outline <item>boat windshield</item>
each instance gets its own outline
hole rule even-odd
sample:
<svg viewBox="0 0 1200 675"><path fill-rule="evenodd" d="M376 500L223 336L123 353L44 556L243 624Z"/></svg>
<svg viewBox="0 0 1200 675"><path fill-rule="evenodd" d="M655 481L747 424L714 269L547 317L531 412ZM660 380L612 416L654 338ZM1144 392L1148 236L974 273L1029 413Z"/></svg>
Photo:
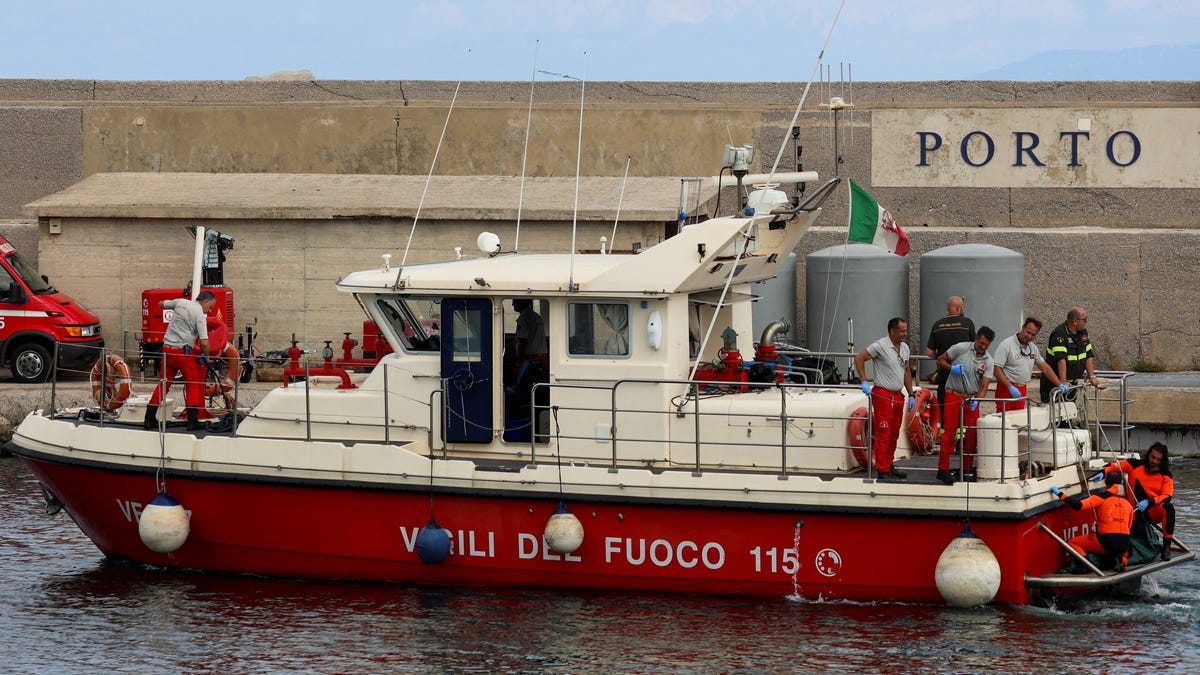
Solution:
<svg viewBox="0 0 1200 675"><path fill-rule="evenodd" d="M425 298L408 298L382 297L377 299L375 304L377 319L382 319L379 327L390 326L390 337L397 339L406 351L438 351L440 347L440 328L441 318L439 301Z"/></svg>

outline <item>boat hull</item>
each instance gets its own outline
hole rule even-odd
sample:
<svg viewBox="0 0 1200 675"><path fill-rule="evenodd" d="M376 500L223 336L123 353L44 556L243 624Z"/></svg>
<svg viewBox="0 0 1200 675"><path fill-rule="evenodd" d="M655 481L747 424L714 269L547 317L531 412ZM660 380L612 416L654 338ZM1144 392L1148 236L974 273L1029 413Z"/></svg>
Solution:
<svg viewBox="0 0 1200 675"><path fill-rule="evenodd" d="M843 514L803 509L777 511L733 505L718 507L671 503L565 500L584 528L583 545L572 554L554 553L541 535L558 502L541 495L526 498L509 494L455 494L319 482L294 482L174 473L167 478L167 490L191 513L190 536L174 553L153 553L138 537L138 514L157 492L154 474L113 465L75 464L55 458L21 457L105 556L168 567L298 578L346 579L427 584L588 588L793 597L830 600L942 602L934 577L941 551L962 531L966 514L938 517L903 511ZM1070 509L1058 508L1038 515L969 520L972 527L1000 562L1001 582L996 601L1018 605L1032 601L1024 576L1051 573L1067 563L1063 549L1037 527L1039 520L1064 537L1078 533L1084 522L1072 522ZM424 564L415 550L416 534L430 519L430 511L452 536L452 555L441 564Z"/></svg>

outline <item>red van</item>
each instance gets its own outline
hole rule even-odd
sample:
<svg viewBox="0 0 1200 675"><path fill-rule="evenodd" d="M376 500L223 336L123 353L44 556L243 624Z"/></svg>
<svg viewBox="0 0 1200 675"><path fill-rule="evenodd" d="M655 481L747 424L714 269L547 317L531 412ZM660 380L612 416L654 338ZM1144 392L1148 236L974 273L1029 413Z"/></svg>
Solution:
<svg viewBox="0 0 1200 675"><path fill-rule="evenodd" d="M52 371L52 356L57 341L60 368L87 372L98 358L104 345L99 319L73 299L51 286L45 276L39 276L4 237L0 236L0 364L8 363L17 382L44 382Z"/></svg>

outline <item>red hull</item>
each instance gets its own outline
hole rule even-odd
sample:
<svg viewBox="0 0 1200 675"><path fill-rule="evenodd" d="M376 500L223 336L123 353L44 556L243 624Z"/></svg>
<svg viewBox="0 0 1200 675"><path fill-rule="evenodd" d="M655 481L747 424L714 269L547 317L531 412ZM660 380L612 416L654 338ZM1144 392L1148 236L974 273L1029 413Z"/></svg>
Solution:
<svg viewBox="0 0 1200 675"><path fill-rule="evenodd" d="M171 477L166 488L191 514L191 533L185 545L169 555L148 550L138 536L137 516L157 491L152 476L24 459L105 555L164 566L287 577L372 580L437 584L591 588L881 601L942 602L934 581L934 568L944 548L962 529L963 519L869 514L851 515L567 501L585 529L585 540L577 553L563 556L546 549L541 534L557 503L546 499L435 495L436 520L453 535L453 553L443 564L425 565L413 550L417 531L430 519L430 495L425 493ZM1026 604L1031 600L1023 576L1046 574L1066 565L1063 550L1036 526L1039 519L1061 534L1068 534L1070 509L1060 508L1035 517L1013 520L971 520L972 527L997 557L1002 571L998 602Z"/></svg>

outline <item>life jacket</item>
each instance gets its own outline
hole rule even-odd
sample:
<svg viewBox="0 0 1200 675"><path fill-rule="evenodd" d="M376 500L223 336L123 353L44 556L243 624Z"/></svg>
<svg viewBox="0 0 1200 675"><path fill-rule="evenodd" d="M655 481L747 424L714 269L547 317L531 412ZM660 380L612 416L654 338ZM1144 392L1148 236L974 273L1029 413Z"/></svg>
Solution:
<svg viewBox="0 0 1200 675"><path fill-rule="evenodd" d="M1123 498L1114 486L1105 492L1090 497L1084 501L1084 508L1095 508L1097 521L1096 530L1098 534L1129 534L1134 520L1134 507L1128 500ZM1094 499L1099 503L1092 506L1088 504Z"/></svg>

